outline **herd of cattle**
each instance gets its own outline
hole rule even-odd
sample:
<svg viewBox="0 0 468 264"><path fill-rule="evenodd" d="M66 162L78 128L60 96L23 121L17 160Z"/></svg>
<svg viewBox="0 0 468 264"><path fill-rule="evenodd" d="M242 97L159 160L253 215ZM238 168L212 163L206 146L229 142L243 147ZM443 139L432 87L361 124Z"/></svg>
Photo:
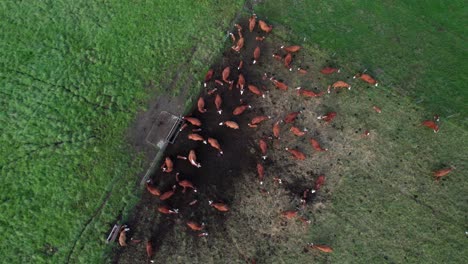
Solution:
<svg viewBox="0 0 468 264"><path fill-rule="evenodd" d="M214 104L218 114L223 113L223 99L220 93L221 89L242 95L247 90L260 98L264 98L269 94L264 87L260 88L253 84L253 80L246 80L243 73L244 63L255 65L259 60L262 52L261 44L272 30L272 26L252 15L249 20L247 29L255 38L258 44L253 52L251 61L240 60L234 69L227 65L220 73L210 69L206 75L203 84L206 90L206 96L198 98L196 111L200 114L206 114L205 101L214 97ZM178 186L182 188L181 195L188 190L195 192L199 191L190 180L179 180L179 173L174 166L174 158L187 161L196 168L201 168L203 164L197 161L197 149L189 149L186 156L182 154L175 157L165 157L161 168L164 173L174 173L176 183L167 190L162 190L150 180L146 183L147 191L153 195L159 197L159 201L165 201L177 194ZM192 116L184 116L185 122L180 130L191 129L187 138L211 146L221 157L224 153L222 146L216 138L199 134L203 126L201 120ZM307 136L306 131L293 124L302 111L286 113L284 118L274 121L271 128L271 139L278 141L281 139L281 133L288 131L298 137ZM294 45L292 46L281 46L279 50L271 55L276 60L283 64L289 71L293 71L293 54L301 51L301 46ZM343 89L351 89L351 85L343 81L337 81L328 86L326 91L316 92L297 87L297 94L304 97L319 97L334 90ZM265 138L258 139L259 160L256 166L259 185L263 184L265 177L265 172L262 160L267 159L268 149L268 143ZM236 33L229 33L233 42L232 51L239 54L245 48L244 28L236 23ZM319 191L325 182L325 176L321 175L316 178L313 188L305 189L300 200L303 207L309 196ZM209 236L205 229L205 224L194 221L187 221L186 226L200 237ZM269 82L280 91L288 91L288 84L264 73L262 80ZM252 118L246 126L253 128L264 126L271 117L266 115L259 115ZM311 223L305 218L300 216L297 210L282 211L280 217L287 219L298 219L305 223ZM242 102L232 111L231 117L238 117L253 106ZM285 147L285 151L289 152L292 159L304 160L308 157L298 149ZM371 85L378 86L378 82L367 73L359 73L353 76ZM179 213L178 209L161 204L157 209L160 214L174 215ZM214 209L224 213L230 210L227 204L210 200L208 204ZM328 245L309 243L307 246L314 250L329 253L334 250ZM439 128L438 123L440 119L436 115L433 120L426 120L421 124L438 132ZM312 149L318 152L327 151L317 139L309 138L308 141ZM231 118L219 123L219 126L225 126L233 130L240 129L240 125ZM119 242L120 246L126 246L128 228L124 225L120 231ZM328 112L318 117L319 120L329 123L337 116L337 112ZM319 74L328 75L340 73L340 69L332 67L324 67ZM436 180L448 174L453 168L446 168L433 172ZM146 250L148 258L152 262L154 251L151 241L146 241ZM305 68L295 67L296 72L302 75L309 74ZM381 113L382 109L373 105L374 112ZM272 180L281 185L281 179L276 177ZM232 71L237 71L237 78L232 78ZM362 136L365 137L369 135L369 131L365 131ZM193 205L200 201L194 200L188 204ZM256 36L254 30L258 26L259 32ZM140 241L131 240L136 244ZM283 128L289 125L289 129Z"/></svg>

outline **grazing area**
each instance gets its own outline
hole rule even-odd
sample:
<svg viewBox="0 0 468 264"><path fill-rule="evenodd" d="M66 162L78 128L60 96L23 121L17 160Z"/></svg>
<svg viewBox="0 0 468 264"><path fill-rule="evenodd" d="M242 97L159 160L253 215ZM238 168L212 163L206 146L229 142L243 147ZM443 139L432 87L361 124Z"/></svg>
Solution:
<svg viewBox="0 0 468 264"><path fill-rule="evenodd" d="M375 73L371 73L379 82L377 87L372 79L356 78L363 70L330 55L315 46L302 43L299 51L291 52L291 62L286 62L288 53L281 46L294 45L292 33L278 24L269 35L257 28L251 34L248 30L247 20L239 20L245 40L239 54L234 50L239 46L237 29L232 30L236 40L226 48L221 59L212 66L213 71L201 96L204 102L190 112L187 125L174 145L168 148L166 155L174 163L165 163L148 184L148 188L129 223L129 243L117 253L115 261L121 263L160 261L167 263L222 263L227 260L233 263L318 263L356 261L391 262L461 262L464 258L463 245L465 238L466 185L461 176L465 170L466 159L458 144L467 140L467 131L413 104L410 99L397 94ZM203 143L209 136L219 140L223 155L209 145ZM437 133L422 124L426 119L441 126ZM444 168L453 168L452 172L439 179L433 173ZM181 180L189 180L197 190L184 191ZM228 211L215 210L209 200L228 206ZM226 120L236 121L239 130L223 126ZM190 150L195 150L196 158L192 163L185 159ZM234 115L236 107L250 105L241 115ZM254 118L268 116L254 128ZM244 93L240 91L242 80L240 73L245 78ZM256 47L260 48L260 57L255 59ZM258 144L261 139L265 142L266 151ZM279 126L279 135L274 131L275 123ZM248 85L254 85L260 90L248 89ZM223 103L216 103L218 94ZM201 137L188 136L197 132ZM237 68L242 59L243 68Z"/></svg>
<svg viewBox="0 0 468 264"><path fill-rule="evenodd" d="M58 1L5 1L0 4L2 38L0 42L0 118L2 122L0 148L1 233L0 254L5 263L69 263L147 263L151 258L157 263L461 263L466 262L468 187L464 178L467 174L468 108L466 48L465 3L461 1L412 3L401 1L292 1L282 0L242 1ZM173 102L181 102L190 116L202 120L201 131L194 125L187 126L164 154L173 164L160 161L161 169L152 175L148 188L141 193L138 185L156 150L143 152L142 142L152 119L136 116L149 108L170 107ZM129 225L119 241L126 246L104 244L108 232L116 221ZM268 34L257 26L251 34L246 21L253 12L274 29ZM222 151L200 141L190 133L217 139ZM354 77L358 73L367 73L379 82L377 87ZM290 65L285 67L286 52L282 46L299 45L300 51L291 52ZM246 43L240 48L236 23L242 25ZM338 81L351 85L351 89L326 89ZM202 113L194 105L200 95L208 112ZM215 72L205 88L202 83L209 67ZM249 126L255 116L269 116L255 127ZM242 96L237 85L241 72L246 83ZM235 130L219 123L234 120L241 127ZM299 112L291 123L282 122L291 112ZM234 108L249 105L241 115L233 115ZM265 97L254 94L247 84L254 84ZM287 90L276 89L274 81L285 82ZM227 65L232 70L224 82L222 73ZM258 46L261 53L253 65L254 50ZM190 150L194 150L196 161L188 162ZM279 124L279 138L274 136L274 124ZM233 43L225 30L231 30L236 39ZM223 102L216 107L216 94ZM237 70L240 60L244 61L243 69Z"/></svg>
<svg viewBox="0 0 468 264"><path fill-rule="evenodd" d="M395 1L371 1L367 0L353 1L295 1L280 0L276 1L265 1L255 7L255 11L262 14L274 23L281 24L291 30L290 41L312 45L327 53L330 58L346 61L348 67L361 70L366 69L377 75L395 95L410 96L412 104L418 107L423 107L451 121L455 125L467 129L468 125L466 100L468 92L463 86L468 80L467 74L468 66L464 59L467 55L465 18L466 8L465 2L459 0L447 2L437 1L429 1L414 3L399 0Z"/></svg>
<svg viewBox="0 0 468 264"><path fill-rule="evenodd" d="M126 139L126 133L137 112L146 106L148 101L156 96L194 93L182 86L185 80L194 76L201 77L206 68L205 63L212 60L222 46L226 29L244 2L230 1L221 6L211 1L60 1L3 1L0 5L1 29L0 54L0 114L1 126L0 170L1 230L0 254L4 263L44 262L53 263L97 263L104 260L105 238L112 225L133 206L138 195L135 191L140 179L137 175L148 167L142 155L132 150Z"/></svg>

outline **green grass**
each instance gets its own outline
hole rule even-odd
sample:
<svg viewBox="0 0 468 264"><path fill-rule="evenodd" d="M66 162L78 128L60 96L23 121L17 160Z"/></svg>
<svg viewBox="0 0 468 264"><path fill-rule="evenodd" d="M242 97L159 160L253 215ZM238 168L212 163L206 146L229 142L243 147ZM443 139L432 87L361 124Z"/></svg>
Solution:
<svg viewBox="0 0 468 264"><path fill-rule="evenodd" d="M17 2L5 1L0 4L0 13L2 38L0 42L0 119L2 124L0 145L1 199L0 231L3 236L0 246L2 261L10 263L31 262L72 262L95 263L104 258L106 233L122 210L126 211L136 202L135 177L141 170L142 158L130 150L125 141L125 132L138 111L156 94L178 94L183 83L170 84L180 69L180 78L188 79L194 75L199 79L208 67L207 63L222 46L225 29L243 1L234 1L221 5L216 1L26 1ZM92 218L104 200L106 205ZM76 239L80 239L71 255L72 246ZM89 220L91 224L79 234Z"/></svg>
<svg viewBox="0 0 468 264"><path fill-rule="evenodd" d="M317 224L311 231L310 240L323 239L329 243L334 244L336 251L331 257L332 262L344 263L348 261L359 262L430 263L464 262L467 253L462 248L465 240L466 198L467 185L463 177L466 172L467 161L462 144L466 144L468 135L466 131L450 123L446 123L444 130L437 134L419 125L419 120L425 116L425 112L420 108L414 109L411 101L399 98L385 98L389 93L371 89L370 91L355 91L348 96L341 97L338 102L326 103L343 114L337 125L345 128L341 136L350 140L345 144L347 151L343 150L338 156L343 162L341 170L330 172L329 187L332 191L330 195L325 195L327 207L322 214L317 215ZM431 171L452 165L458 169L440 184L434 183ZM370 128L372 135L368 140L352 139L356 128ZM385 109L382 114L373 113L371 107L374 103ZM348 151L353 153L347 159Z"/></svg>
<svg viewBox="0 0 468 264"><path fill-rule="evenodd" d="M338 127L345 128L339 137L351 138L356 128L371 129L375 136L367 143L354 139L346 142L344 152L337 157L341 159L341 169L330 173L328 184L331 193L324 197L326 206L316 217L316 222L309 234L309 240L333 245L336 251L326 259L318 258L317 262L348 263L461 263L467 260L465 241L467 201L466 166L468 162L466 155L468 138L466 118L468 93L464 86L467 80L466 45L465 9L462 1L409 4L403 1L294 1L267 1L256 6L256 12L273 24L282 24L291 30L290 34L279 33L286 43L304 45L308 50L318 49L324 53L321 59L315 55L315 66L320 67L332 61L343 67L348 75L367 68L382 84L377 88L367 88L363 85L337 99L325 100L324 105L344 115L336 121ZM430 119L435 112L442 116L442 130L437 134L419 125L422 120ZM433 183L431 171L452 165L458 169L440 184ZM384 109L381 115L373 114L370 107L375 104ZM348 150L358 156L346 158ZM299 257L292 254L289 263Z"/></svg>
<svg viewBox="0 0 468 264"><path fill-rule="evenodd" d="M318 87L322 90L330 83L343 78L353 84L353 90L326 96L322 99L300 100L292 93L271 100L287 100L286 104L305 108L305 119L299 124L319 132L321 140L330 150L326 155L310 152L305 144L298 144L296 139L283 137L283 141L299 145L309 154L308 165L282 173L283 177L295 177L302 174L306 183L309 176L305 171L312 169L318 174L325 173L328 183L318 199L325 208L314 211L310 216L315 220L307 237L301 238L302 246L307 242L324 243L332 246L336 251L328 256L314 255L313 259L319 263L361 263L365 262L380 263L463 263L466 259L466 252L463 248L465 239L467 201L465 193L468 189L465 179L467 159L465 154L467 149L468 131L445 119L443 129L437 134L419 124L427 115L427 109L414 104L413 100L396 94L384 84L378 87L369 87L358 80L348 80L352 73L352 64L342 59L334 59L326 52L305 43L303 52L308 55L298 57L295 63L311 66L313 75L329 60L333 60L345 69L341 74L326 77L321 81L305 81L295 74L287 74L284 69L265 70L275 72L293 87L300 85L307 88ZM286 263L310 263L312 256L292 251L281 256ZM332 110L339 114L334 123L336 130L317 122L315 116ZM439 184L435 183L431 171L452 165L458 168ZM283 41L294 37L278 27L274 34ZM364 139L360 136L365 129L371 130L371 137ZM373 104L381 107L383 112L379 115L372 110Z"/></svg>
<svg viewBox="0 0 468 264"><path fill-rule="evenodd" d="M466 9L464 1L453 1L449 3L441 1L427 1L416 3L400 1L266 1L256 7L256 11L266 17L272 23L282 24L291 29L294 34L291 43L316 45L336 58L347 62L347 67L356 72L367 69L388 88L404 95L410 95L415 101L428 109L428 116L437 113L443 117L453 118L455 124L466 128L468 124L466 119L468 91L463 86L468 80L466 73L468 68L464 58L468 55L466 44Z"/></svg>

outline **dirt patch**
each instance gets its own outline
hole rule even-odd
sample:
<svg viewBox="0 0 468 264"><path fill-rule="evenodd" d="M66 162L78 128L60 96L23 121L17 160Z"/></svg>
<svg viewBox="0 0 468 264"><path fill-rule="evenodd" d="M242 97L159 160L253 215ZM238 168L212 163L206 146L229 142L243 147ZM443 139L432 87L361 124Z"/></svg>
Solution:
<svg viewBox="0 0 468 264"><path fill-rule="evenodd" d="M198 190L197 194L191 190L184 193L178 186L174 196L165 201L145 192L130 222L132 230L128 237L143 241L117 251L114 261L120 263L144 263L148 261L145 251L145 241L151 241L156 253L154 259L169 263L224 263L228 259L233 263L242 263L256 259L258 263L282 263L294 260L298 263L305 263L314 259L325 260L325 256L304 251L305 241L304 237L310 225L314 223L313 213L327 207L326 201L333 189L327 187L312 194L318 175L329 174L342 175L341 164L348 162L352 153L350 144L361 139L361 135L335 121L328 124L316 118L320 115L339 109L335 98L332 102L318 98L305 99L297 94L294 89L297 85L316 92L323 91L330 80L317 74L322 64L309 64L315 60L301 52L293 54L293 71L289 71L282 63L273 59L272 54L277 52L284 56L285 52L278 48L283 44L257 29L253 33L248 32L246 19L240 21L246 43L240 54L228 48L219 61L212 68L215 73L213 79L222 80L221 73L227 65L231 68L230 80L237 80L239 73L243 74L248 84L257 85L267 96L261 98L246 90L242 96L235 86L230 90L228 84L220 85L210 81L203 94L208 112L202 114L195 109L191 116L202 120L202 130L197 132L205 138L212 137L218 140L225 155L220 155L215 149L198 141L190 141L187 136L194 127L190 126L180 133L176 143L166 149L165 156L171 157L174 162L174 172L166 173L159 170L152 176L153 183L163 192L170 190L173 185L177 185L175 173L180 172L180 180L189 179ZM144 142L144 129L149 130L155 114L147 113L138 120L141 139L134 139L143 151L147 147ZM296 120L291 124L281 124L281 136L279 140L273 138L272 125L285 117L289 112L301 111ZM187 160L177 159L178 155L187 156L190 149L195 150L202 168L193 167ZM219 212L207 204L209 200L226 202L232 208L226 213ZM309 143L310 137L318 140L325 148L338 149L340 153L327 151L321 152L314 151ZM162 215L156 211L160 204L181 210L175 215ZM252 117L267 114L270 118L254 128L247 126ZM303 161L294 160L285 147L302 151L308 157ZM186 227L187 220L206 224L203 231L195 232ZM268 152L266 160L262 160L258 144L260 137L267 142ZM272 85L271 77L284 82L290 86L288 91L280 91ZM254 106L239 116L232 115L233 109L242 104L249 104ZM260 185L256 169L258 163L263 164L265 171L265 182ZM240 130L234 130L217 124L230 119L239 124ZM223 99L222 114L217 114L214 102L216 93ZM306 135L299 137L292 134L289 130L293 125L302 129L307 128ZM254 48L261 47L261 56L257 64L252 65ZM288 220L280 215L287 210L298 211L298 216ZM256 41L255 36L268 36L266 41ZM241 70L236 70L241 59L245 64ZM343 80L352 79L351 75L340 75ZM328 243L331 238L322 237L320 242ZM298 67L306 69L307 73L299 74ZM208 237L198 237L203 232L208 232ZM367 155L363 162L369 162L371 155ZM175 107L173 103L166 103L167 108ZM216 92L211 95L207 93L215 88ZM189 205L194 199L198 201L195 205ZM156 102L153 110L163 102ZM327 185L339 184L339 179L332 183ZM304 205L304 193L308 189ZM334 97L339 97L342 92L338 92ZM346 140L341 135L350 135ZM329 66L334 62L326 61Z"/></svg>
<svg viewBox="0 0 468 264"><path fill-rule="evenodd" d="M233 185L244 172L242 168L250 168L256 165L250 150L250 138L247 123L254 112L246 113L238 118L232 118L232 110L240 104L240 98L246 103L254 100L253 95L245 93L242 97L237 89L227 90L227 82L224 87L220 87L218 92L223 99L223 114L218 114L213 103L214 95L205 95L207 112L202 114L197 111L193 112L192 116L200 119L203 123L202 130L198 133L206 138L209 136L217 139L223 148L224 155L220 155L215 149L200 142L195 142L188 139L187 135L192 132L190 127L181 132L175 144L167 147L165 156L170 156L174 161L174 166L180 174L180 180L188 179L198 188L198 194L190 191L183 195L179 194L174 196L165 204L172 208L180 208L180 213L178 218L161 217L155 214L159 199L145 194L142 201L137 207L132 225L136 227L135 236L139 233L144 234L145 239L151 239L155 247L159 248L163 242L167 242L166 235L175 223L184 225L187 220L207 223L207 230L214 229L210 226L217 226L222 229L224 216L220 213L216 219L208 219L216 211L208 205L208 200L232 201L236 195ZM178 103L170 102L165 103L164 100L158 100L151 107L149 111L141 114L135 127L136 134L131 135L138 150L146 151L147 155L152 156L144 139L160 109L170 109L177 105L183 105L182 101ZM221 72L225 65L230 65L233 70L230 79L237 79L236 69L239 62L238 54L231 52L225 52L223 59L223 64L213 67L216 73L213 79L221 79ZM174 173L170 174L159 172L153 176L154 182L162 190L168 190L176 183ZM196 150L198 161L202 164L202 168L196 168L185 160L175 159L177 155L187 156L190 149ZM237 121L241 128L240 130L234 130L217 124L227 120ZM150 222L161 220L159 227L164 226L164 228L153 229L146 226L142 219L155 219ZM129 256L128 263L139 253L128 253L124 251L118 262L126 262L126 256ZM191 208L188 204L195 199L200 202ZM215 83L211 83L206 89L213 89ZM172 110L181 112L181 108ZM145 261L143 253L141 261Z"/></svg>

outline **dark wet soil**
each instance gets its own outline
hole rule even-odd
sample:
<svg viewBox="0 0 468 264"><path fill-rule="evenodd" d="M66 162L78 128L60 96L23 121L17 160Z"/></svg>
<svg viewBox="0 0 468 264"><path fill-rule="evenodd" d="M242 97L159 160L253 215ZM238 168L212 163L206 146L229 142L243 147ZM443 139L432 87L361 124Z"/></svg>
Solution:
<svg viewBox="0 0 468 264"><path fill-rule="evenodd" d="M231 263L242 263L253 255L274 258L276 248L273 240L289 241L287 234L273 235L288 227L287 222L278 220L278 208L268 208L268 203L285 208L298 205L303 191L313 186L314 179L321 171L317 165L298 165L284 149L284 147L298 147L303 150L307 148L305 139L285 134L291 125L283 126L284 142L294 142L286 145L276 140L272 140L272 124L290 112L305 109L303 101L298 99L288 100L272 86L270 80L263 78L265 70L268 75L287 82L289 72L278 62L273 60L271 54L278 49L267 42L258 42L254 37L268 35L256 28L252 33L248 32L247 19L240 20L246 44L241 52L237 53L227 47L222 56L212 67L215 74L201 94L205 101L207 112L202 114L195 107L190 115L202 121L201 131L195 132L206 138L211 137L218 140L224 153L223 155L209 145L190 140L186 137L195 127L190 125L181 132L174 144L167 147L165 154L174 161L174 171L168 174L159 169L150 179L163 193L169 190L177 184L175 175L178 171L180 180L190 180L197 189L196 193L191 190L183 193L181 187L177 186L175 195L165 202L145 191L128 224L132 228L129 237L142 242L131 244L127 247L117 251L112 261L116 263L148 263L145 248L146 241L150 241L156 253L163 248L169 248L175 255L183 248L200 248L200 243L204 243L205 250L221 245L220 240L235 242L235 237L243 236L248 240L240 243L252 243L261 237L270 241L265 249L264 245L251 249L256 253L242 253L243 245L236 245L239 259ZM258 204L260 208L244 212L240 211L225 213L219 212L207 204L209 200L220 201L232 206L236 199L243 196L255 206L256 200L269 196L264 204ZM228 65L231 69L230 80L236 81L239 73L243 74L246 80L245 92L242 96L235 83L231 91L228 84L220 85L215 83L214 79L221 80L221 72ZM143 114L138 124L142 133L149 130L154 119L156 106L152 106L153 113ZM258 138L266 139L271 153L274 149L279 154L273 154L263 161L258 148ZM258 185L256 166L259 162L265 166L268 183L262 186ZM175 158L179 155L187 157L190 150L195 150L201 168L194 167L186 160ZM268 115L272 117L257 128L252 128L247 125L253 117L259 115ZM156 211L160 204L179 209L179 215L162 215ZM267 99L262 99L248 91L247 84L253 84L268 94ZM253 223L236 231L228 221L231 216L236 219ZM188 229L186 225L187 220L207 224L203 231L196 232ZM253 106L238 117L232 114L233 109L242 104L249 104ZM223 98L222 114L217 113L214 102L217 93ZM240 129L236 130L218 124L227 120L239 123ZM261 56L257 64L252 65L254 48L261 47ZM269 225L269 231L253 228L255 234L248 231L257 222L261 225ZM273 183L273 177L280 177L284 180L282 189ZM156 104L165 104L169 110L175 107L173 102L164 102L160 100ZM148 147L143 143L136 140L135 144L143 150ZM209 240L197 236L203 232L209 232ZM306 83L314 79L308 75L301 79ZM303 58L294 54L294 60L299 64ZM284 72L277 77L275 68L279 67ZM240 60L245 61L241 71L237 70ZM308 120L302 115L297 118L298 123ZM307 196L309 204L315 198L315 194ZM207 92L217 87L217 92L210 95ZM183 252L190 257L196 252ZM320 138L320 133L314 132L315 138ZM195 205L189 205L194 199L198 201ZM230 239L222 237L229 233ZM221 260L229 257L218 256ZM216 252L223 252L218 247ZM262 209L265 214L259 214Z"/></svg>
<svg viewBox="0 0 468 264"><path fill-rule="evenodd" d="M197 193L190 190L182 194L182 188L178 186L175 195L166 201L161 201L147 192L143 194L142 200L138 205L130 225L136 227L145 224L143 219L152 218L159 205L166 205L180 210L178 215L174 217L161 216L157 224L157 228L138 228L136 234L140 230L152 230L144 234L144 238L134 234L135 239L150 240L155 248L159 248L165 240L165 236L175 224L185 225L186 221L208 222L210 226L217 226L217 229L223 229L224 216L208 205L208 200L222 201L228 204L236 195L236 191L233 187L235 181L239 181L246 168L250 170L256 166L255 154L251 153L253 129L247 126L253 116L265 114L262 108L247 109L241 116L233 116L232 111L242 103L255 105L256 97L245 89L243 96L235 85L231 90L226 82L223 86L215 84L214 79L221 80L221 72L228 65L231 69L230 80L237 80L238 74L242 73L247 81L261 78L250 72L253 51L258 43L250 35L263 34L258 32L251 33L244 29L246 44L241 54L235 52L230 49L224 52L220 63L212 66L215 74L201 95L205 100L205 107L208 111L202 114L195 108L190 116L200 119L202 123L201 131L194 132L206 138L211 137L217 139L224 153L220 155L217 150L202 142L189 140L186 136L198 127L190 125L181 132L174 144L168 146L164 156L168 156L174 161L174 172L166 173L159 169L151 178L154 184L163 192L171 189L172 185L177 185L175 174L179 172L179 180L190 180L197 189ZM143 134L139 137L131 137L143 139L149 130L156 113L146 115L142 113L145 117L140 119L138 126ZM177 155L188 156L188 152L193 149L197 155L197 161L201 163L201 168L194 167L187 160L177 159ZM236 121L241 129L235 130L218 124L227 120ZM221 114L217 113L214 101L216 93L220 95L223 100ZM124 250L123 255L117 254L114 262L126 262L127 257L134 255ZM151 109L157 108L159 104L164 103L170 109L175 104L159 100ZM135 142L137 147L142 150L147 149L145 142ZM238 72L237 68L242 57L245 66ZM213 95L209 95L205 92L216 87L217 91ZM193 200L198 200L197 205L189 205ZM145 261L143 255L139 261ZM206 231L211 232L208 227Z"/></svg>

